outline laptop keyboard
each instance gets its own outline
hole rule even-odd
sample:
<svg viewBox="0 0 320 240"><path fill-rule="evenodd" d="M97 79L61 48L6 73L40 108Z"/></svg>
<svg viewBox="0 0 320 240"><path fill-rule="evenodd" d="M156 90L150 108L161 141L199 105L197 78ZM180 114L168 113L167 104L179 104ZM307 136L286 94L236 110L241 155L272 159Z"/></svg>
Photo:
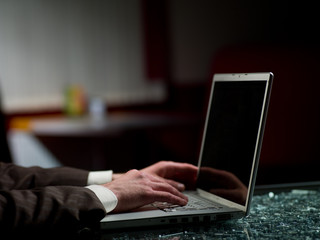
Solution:
<svg viewBox="0 0 320 240"><path fill-rule="evenodd" d="M189 194L188 197L188 204L184 206L176 205L171 204L166 202L156 202L152 204L155 207L166 212L184 211L197 210L217 209L223 208L217 204L216 204L198 196Z"/></svg>

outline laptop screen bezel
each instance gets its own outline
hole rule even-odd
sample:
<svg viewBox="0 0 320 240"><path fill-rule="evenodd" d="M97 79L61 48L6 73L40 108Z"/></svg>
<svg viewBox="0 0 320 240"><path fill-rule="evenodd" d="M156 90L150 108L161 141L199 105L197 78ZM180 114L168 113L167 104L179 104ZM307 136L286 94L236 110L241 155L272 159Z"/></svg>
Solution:
<svg viewBox="0 0 320 240"><path fill-rule="evenodd" d="M245 212L246 216L249 213L250 205L253 194L258 166L259 160L263 137L264 130L268 108L273 77L273 72L265 72L263 73L243 73L221 74L215 74L213 77L210 95L209 102L207 110L206 117L202 139L198 163L198 176L200 171L202 160L203 155L203 151L209 119L212 102L214 91L215 83L218 82L260 81L266 82L264 96L257 135L254 153L253 160L248 188L247 196L245 205L240 204L226 199L208 192L200 188L197 189L199 193L204 197L213 200L217 201L222 204L233 207Z"/></svg>

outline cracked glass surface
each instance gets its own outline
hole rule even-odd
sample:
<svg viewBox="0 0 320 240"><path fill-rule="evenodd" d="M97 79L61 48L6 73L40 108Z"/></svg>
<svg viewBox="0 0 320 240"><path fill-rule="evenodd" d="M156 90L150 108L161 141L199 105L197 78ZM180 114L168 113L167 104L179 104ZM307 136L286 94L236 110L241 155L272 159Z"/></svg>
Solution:
<svg viewBox="0 0 320 240"><path fill-rule="evenodd" d="M196 226L165 227L155 230L132 232L124 232L116 234L104 235L105 239L164 239L171 240L188 239L192 240L203 239L286 239L320 239L320 189L316 190L293 190L289 192L275 193L271 192L261 195L254 195L249 216L236 220L232 220L221 222L213 223L209 226L202 225Z"/></svg>

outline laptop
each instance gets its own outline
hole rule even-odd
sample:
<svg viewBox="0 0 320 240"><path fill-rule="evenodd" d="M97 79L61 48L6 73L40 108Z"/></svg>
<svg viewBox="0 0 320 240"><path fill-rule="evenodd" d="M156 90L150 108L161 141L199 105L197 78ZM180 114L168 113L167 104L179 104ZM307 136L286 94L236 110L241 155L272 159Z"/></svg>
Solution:
<svg viewBox="0 0 320 240"><path fill-rule="evenodd" d="M173 206L167 203L154 203L130 212L123 213L109 214L100 221L100 230L113 230L129 228L156 226L172 224L197 223L234 219L243 217L248 214L253 193L267 112L273 77L272 72L262 73L214 74L213 79L198 163L198 171L196 189L183 192L189 199L187 206Z"/></svg>

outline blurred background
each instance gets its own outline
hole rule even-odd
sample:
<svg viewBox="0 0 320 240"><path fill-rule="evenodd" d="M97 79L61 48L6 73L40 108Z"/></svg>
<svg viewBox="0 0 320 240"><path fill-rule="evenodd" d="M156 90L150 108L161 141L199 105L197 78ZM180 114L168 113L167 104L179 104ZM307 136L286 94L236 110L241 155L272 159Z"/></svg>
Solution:
<svg viewBox="0 0 320 240"><path fill-rule="evenodd" d="M257 180L258 184L282 183L320 180L319 168L320 164L319 136L320 132L319 67L320 37L318 33L320 18L316 7L308 2L269 0L253 1L217 0L72 0L0 0L0 77L4 135L8 140L8 151L3 146L4 161L11 161L26 166L37 165L48 167L65 165L95 170L112 168L116 171L125 171L131 168L141 168L160 160L170 160L197 163L211 79L214 73L272 71L275 76Z"/></svg>

